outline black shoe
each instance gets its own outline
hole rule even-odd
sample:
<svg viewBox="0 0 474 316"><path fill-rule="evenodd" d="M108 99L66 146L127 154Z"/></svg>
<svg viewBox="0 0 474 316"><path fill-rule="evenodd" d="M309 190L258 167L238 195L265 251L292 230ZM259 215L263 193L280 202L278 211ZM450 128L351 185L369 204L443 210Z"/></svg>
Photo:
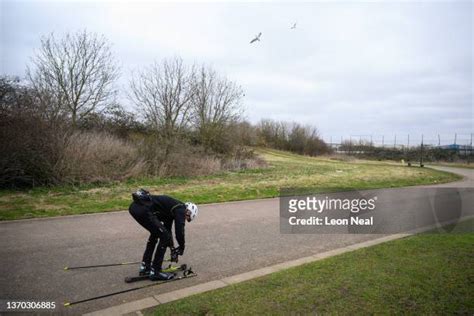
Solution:
<svg viewBox="0 0 474 316"><path fill-rule="evenodd" d="M173 279L176 276L172 273L166 272L162 272L161 270L157 272L152 268L149 274L149 276L150 280L155 281L164 281Z"/></svg>
<svg viewBox="0 0 474 316"><path fill-rule="evenodd" d="M142 262L139 269L139 275L142 276L149 275L151 270L151 265L144 262Z"/></svg>

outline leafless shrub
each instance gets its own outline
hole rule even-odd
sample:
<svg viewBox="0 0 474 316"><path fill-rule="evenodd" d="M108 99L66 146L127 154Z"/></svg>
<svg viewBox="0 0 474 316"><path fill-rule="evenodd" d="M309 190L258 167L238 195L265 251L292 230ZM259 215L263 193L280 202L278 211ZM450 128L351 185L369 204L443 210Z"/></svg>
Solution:
<svg viewBox="0 0 474 316"><path fill-rule="evenodd" d="M238 140L241 145L248 146L257 146L258 144L257 127L246 121L242 121L235 124L234 124L233 128L233 132L235 136Z"/></svg>
<svg viewBox="0 0 474 316"><path fill-rule="evenodd" d="M167 166L167 176L192 176L207 175L215 173L221 171L222 167L220 159L210 156L202 155L186 156L173 153L172 157L175 158Z"/></svg>
<svg viewBox="0 0 474 316"><path fill-rule="evenodd" d="M198 146L191 146L185 138L176 139L170 148L168 155L168 162L165 164L161 163L164 159L165 153L163 144L154 137L146 137L140 147L140 154L147 162L149 175L161 177L174 176L192 176L210 174L221 170L220 159L214 156L206 154L202 148Z"/></svg>
<svg viewBox="0 0 474 316"><path fill-rule="evenodd" d="M146 175L146 163L140 158L138 149L130 143L110 134L102 133L75 132L68 139L64 145L62 156L55 166L55 170L57 177L68 183L89 182L100 182L116 180L121 180L127 177Z"/></svg>
<svg viewBox="0 0 474 316"><path fill-rule="evenodd" d="M257 144L261 146L266 146L278 149L286 150L306 155L314 156L329 153L330 149L326 144L319 136L316 128L309 126L304 126L298 123L281 122L270 120L262 120L257 127Z"/></svg>

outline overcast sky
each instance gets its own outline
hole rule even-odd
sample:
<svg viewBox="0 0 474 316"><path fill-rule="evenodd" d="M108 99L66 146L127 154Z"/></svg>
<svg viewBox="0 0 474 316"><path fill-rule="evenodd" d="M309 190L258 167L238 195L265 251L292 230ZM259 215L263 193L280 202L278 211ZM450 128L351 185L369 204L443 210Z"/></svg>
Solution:
<svg viewBox="0 0 474 316"><path fill-rule="evenodd" d="M473 6L472 1L460 2L317 2L250 3L242 2L210 3L93 2L89 1L61 2L1 0L1 74L23 76L30 57L39 43L40 37L53 31L58 34L84 29L105 35L113 45L114 52L122 65L122 76L118 84L122 91L126 90L131 71L167 57L180 56L188 63L206 63L242 86L245 92L246 117L254 123L264 117L316 125L325 140L335 140L352 135L371 135L378 140L384 134L386 143L392 141L396 133L400 143L405 140L409 132L414 142L422 134L432 139L440 134L447 139L458 133L458 140L468 139L473 130L473 83L472 74L473 52L472 28ZM263 32L260 42L248 43L259 32ZM296 22L296 29L289 29Z"/></svg>

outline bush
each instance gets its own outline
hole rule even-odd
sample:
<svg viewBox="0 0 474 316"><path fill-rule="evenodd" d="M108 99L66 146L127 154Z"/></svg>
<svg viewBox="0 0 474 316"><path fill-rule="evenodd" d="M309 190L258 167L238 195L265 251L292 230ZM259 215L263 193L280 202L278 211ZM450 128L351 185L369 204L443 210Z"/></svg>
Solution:
<svg viewBox="0 0 474 316"><path fill-rule="evenodd" d="M55 171L57 178L61 179L61 182L71 183L94 182L104 182L116 180L121 180L132 177L145 176L147 172L147 163L140 157L138 148L130 143L106 132L74 132L66 140L62 149L61 157L56 164Z"/></svg>
<svg viewBox="0 0 474 316"><path fill-rule="evenodd" d="M239 170L247 168L262 167L266 166L265 162L259 158L255 157L254 152L243 147L236 147L233 152L225 154L219 155L215 153L209 153L204 147L190 143L188 139L183 137L176 140L171 144L167 159L165 159L164 146L159 139L149 136L141 142L140 149L141 154L147 162L149 175L162 177L173 176L191 176L206 175L226 170Z"/></svg>
<svg viewBox="0 0 474 316"><path fill-rule="evenodd" d="M49 127L49 126L34 116L24 114L14 116L2 113L0 116L0 146L2 149L2 154L0 160L0 187L25 187L57 183L57 179L54 174L54 163L57 153L57 139L55 134Z"/></svg>
<svg viewBox="0 0 474 316"><path fill-rule="evenodd" d="M4 77L0 77L0 144L2 151L0 159L0 187L7 188L40 185L54 183L58 180L54 177L54 164L57 156L58 134L59 127L44 120L45 111L38 107L30 90L23 86L17 81Z"/></svg>
<svg viewBox="0 0 474 316"><path fill-rule="evenodd" d="M279 122L271 120L262 120L256 128L257 140L257 144L261 146L284 150L306 155L313 156L321 155L329 153L331 150L323 140L319 136L316 128L309 126L304 126L297 123Z"/></svg>

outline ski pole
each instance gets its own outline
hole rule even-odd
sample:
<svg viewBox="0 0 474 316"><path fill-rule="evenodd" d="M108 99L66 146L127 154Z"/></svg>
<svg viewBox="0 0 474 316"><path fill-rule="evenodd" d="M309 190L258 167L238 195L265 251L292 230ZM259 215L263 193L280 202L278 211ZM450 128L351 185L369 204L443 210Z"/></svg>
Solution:
<svg viewBox="0 0 474 316"><path fill-rule="evenodd" d="M138 261L134 262L126 262L118 263L102 264L96 265L80 266L76 266L70 267L68 266L64 267L64 270L84 269L91 268L99 268L103 267L120 266L125 265L140 264L141 262L142 261ZM172 262L171 259L165 259L164 262Z"/></svg>
<svg viewBox="0 0 474 316"><path fill-rule="evenodd" d="M115 263L105 264L95 265L83 266L79 266L67 267L69 266L64 267L64 270L66 270L81 269L92 268L107 267L114 266L129 265L142 263L139 261L137 262L129 262Z"/></svg>
<svg viewBox="0 0 474 316"><path fill-rule="evenodd" d="M183 279L193 277L198 275L196 273L192 273L185 276L184 275L170 280L164 281L156 281L150 284L148 284L141 286L128 289L115 292L98 296L85 299L71 302L65 302L64 305L66 307L90 301L108 297L116 295L133 291L142 289L161 284L175 281Z"/></svg>

